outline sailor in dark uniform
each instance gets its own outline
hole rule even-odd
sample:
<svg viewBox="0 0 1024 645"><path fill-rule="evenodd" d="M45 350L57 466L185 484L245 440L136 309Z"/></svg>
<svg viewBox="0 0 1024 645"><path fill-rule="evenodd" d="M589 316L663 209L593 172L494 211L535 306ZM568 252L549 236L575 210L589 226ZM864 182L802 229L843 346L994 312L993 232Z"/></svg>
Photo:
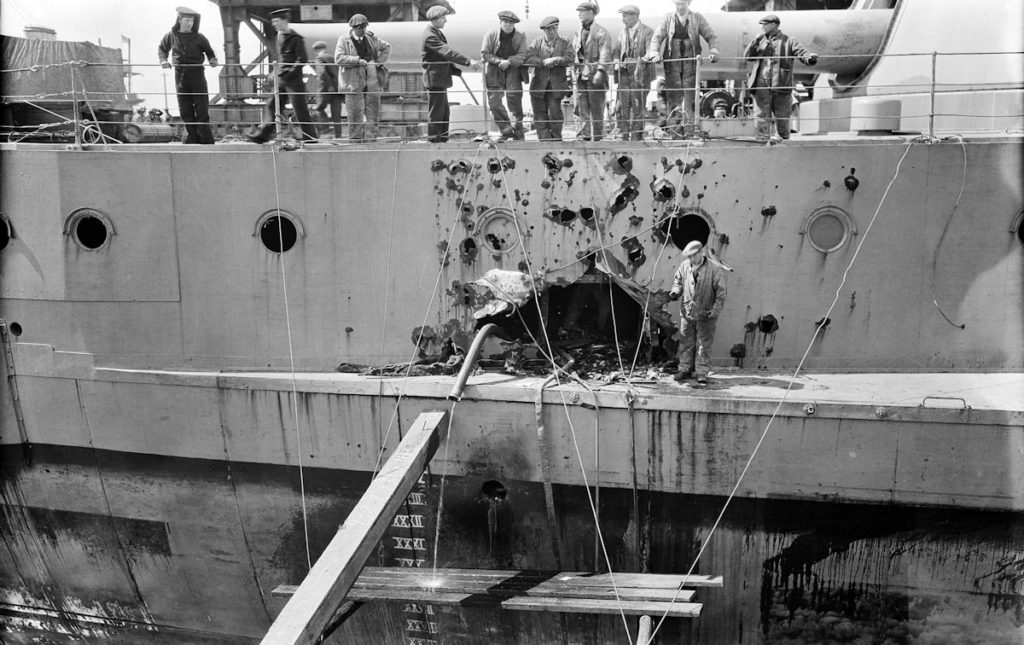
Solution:
<svg viewBox="0 0 1024 645"><path fill-rule="evenodd" d="M300 124L304 141L316 141L316 131L309 112L307 102L306 87L303 77L303 67L308 61L303 37L290 28L290 12L287 8L271 11L271 24L277 32L277 67L278 91L291 102L295 116ZM263 143L270 139L275 127L276 96L272 95L267 102L263 121L255 135L246 135L249 140L255 143Z"/></svg>
<svg viewBox="0 0 1024 645"><path fill-rule="evenodd" d="M452 76L461 76L461 71L456 65L477 68L478 63L450 47L442 31L447 19L449 11L446 7L435 5L428 10L426 15L430 23L423 33L422 51L423 85L428 93L428 140L437 144L448 140L450 112L447 91L453 84Z"/></svg>

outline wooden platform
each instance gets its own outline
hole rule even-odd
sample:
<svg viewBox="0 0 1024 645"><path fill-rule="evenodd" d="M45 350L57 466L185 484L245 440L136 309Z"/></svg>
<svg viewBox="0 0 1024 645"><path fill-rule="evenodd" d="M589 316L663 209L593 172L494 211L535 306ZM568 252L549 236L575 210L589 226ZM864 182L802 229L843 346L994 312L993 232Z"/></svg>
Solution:
<svg viewBox="0 0 1024 645"><path fill-rule="evenodd" d="M580 613L623 613L630 615L666 614L671 617L692 618L699 616L702 604L692 601L698 587L722 587L722 576L693 576L657 574L618 573L613 576L605 573L482 570L472 569L438 569L436 580L431 579L431 569L392 567L365 567L345 598L349 601L418 602L451 606L491 607L511 610ZM274 596L291 597L297 586L280 586L273 591ZM685 588L676 595L676 590L681 586Z"/></svg>

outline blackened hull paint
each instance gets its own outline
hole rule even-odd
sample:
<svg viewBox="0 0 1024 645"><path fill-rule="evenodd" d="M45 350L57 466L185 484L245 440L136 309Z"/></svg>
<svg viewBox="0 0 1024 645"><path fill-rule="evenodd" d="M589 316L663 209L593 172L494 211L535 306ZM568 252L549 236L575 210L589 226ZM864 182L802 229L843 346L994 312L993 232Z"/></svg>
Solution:
<svg viewBox="0 0 1024 645"><path fill-rule="evenodd" d="M112 642L257 642L284 602L269 595L278 584L298 584L307 570L297 468L152 456L41 445L30 468L21 461L18 446L4 446L1 583L4 641L62 643L76 636ZM869 505L735 499L696 571L724 575L725 588L701 591L702 618L693 625L670 620L666 642L734 643L835 642L866 638L871 642L1020 643L1024 602L1024 514ZM569 570L605 569L595 558L593 522L583 487L554 485L554 501L565 560L554 554L541 483L503 480L508 496L498 503L481 494L486 475L447 478L438 552L438 567ZM563 631L571 642L620 642L625 639L619 616L574 616L374 603L362 607L334 636L346 642L404 642L417 637L449 643L560 643ZM639 491L602 489L601 528L615 571L685 572L723 504L723 498ZM304 469L311 555L321 552L369 482L366 472ZM431 565L440 472L426 474L420 498L411 498L370 564L394 565L411 555ZM35 617L43 635L26 624L27 606L54 610L53 617Z"/></svg>

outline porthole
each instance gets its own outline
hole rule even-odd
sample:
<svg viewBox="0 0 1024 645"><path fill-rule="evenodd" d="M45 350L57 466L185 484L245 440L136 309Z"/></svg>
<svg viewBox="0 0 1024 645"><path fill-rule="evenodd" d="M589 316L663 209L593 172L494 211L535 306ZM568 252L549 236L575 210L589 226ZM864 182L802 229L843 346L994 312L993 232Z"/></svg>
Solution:
<svg viewBox="0 0 1024 645"><path fill-rule="evenodd" d="M300 221L292 214L286 211L274 209L265 213L258 219L254 235L259 238L264 247L272 253L286 253L294 247L300 237L305 235Z"/></svg>
<svg viewBox="0 0 1024 645"><path fill-rule="evenodd" d="M15 237L13 229L10 222L4 214L0 213L0 251L4 250L9 244L11 240Z"/></svg>
<svg viewBox="0 0 1024 645"><path fill-rule="evenodd" d="M700 209L688 209L679 211L661 221L660 229L664 236L674 244L678 249L682 250L692 241L696 240L706 245L711 236L714 226L710 216Z"/></svg>
<svg viewBox="0 0 1024 645"><path fill-rule="evenodd" d="M799 232L804 235L813 248L823 253L833 252L845 245L852 235L856 235L856 228L853 219L842 209L832 206L826 206L815 210L806 218Z"/></svg>
<svg viewBox="0 0 1024 645"><path fill-rule="evenodd" d="M478 228L483 245L493 254L504 254L519 246L519 235L513 215L507 208L493 208L484 213L481 218Z"/></svg>
<svg viewBox="0 0 1024 645"><path fill-rule="evenodd" d="M1019 211L1015 217L1011 225L1010 232L1015 235L1018 244L1024 247L1024 211Z"/></svg>
<svg viewBox="0 0 1024 645"><path fill-rule="evenodd" d="M74 211L65 221L63 233L71 237L80 248L90 251L97 251L108 245L111 238L116 232L109 217L96 209L84 208Z"/></svg>

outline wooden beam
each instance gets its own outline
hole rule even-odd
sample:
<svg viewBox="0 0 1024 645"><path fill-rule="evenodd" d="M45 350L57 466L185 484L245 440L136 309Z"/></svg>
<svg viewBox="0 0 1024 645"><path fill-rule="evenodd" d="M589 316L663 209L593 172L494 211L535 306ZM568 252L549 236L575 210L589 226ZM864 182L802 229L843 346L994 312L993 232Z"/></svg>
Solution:
<svg viewBox="0 0 1024 645"><path fill-rule="evenodd" d="M640 618L639 622L637 640L637 645L647 645L651 639L652 621L650 615L645 615Z"/></svg>
<svg viewBox="0 0 1024 645"><path fill-rule="evenodd" d="M442 411L421 413L393 454L362 496L332 540L272 625L261 645L310 645L316 643L360 573L369 557L391 523L395 514L414 486L438 447L444 430L439 431L447 414Z"/></svg>
<svg viewBox="0 0 1024 645"><path fill-rule="evenodd" d="M696 592L693 588L679 590L679 586L721 586L722 577L624 573L614 574L615 586L609 574L588 574L577 572L514 571L461 569L438 569L435 576L430 569L395 567L366 567L346 596L350 601L419 602L444 606L463 606L528 611L616 614L621 610L628 615L661 614L666 612L673 617L691 618L699 615L702 605L691 602ZM295 587L279 587L272 592L276 597L294 594Z"/></svg>
<svg viewBox="0 0 1024 645"><path fill-rule="evenodd" d="M375 601L397 603L422 603L437 606L451 606L562 613L617 614L621 611L627 615L665 614L670 617L685 618L694 618L700 615L702 603L682 602L683 594L674 604L668 600L661 601L616 599L570 598L527 596L503 596L499 595L415 589L403 591L399 596L388 590L368 590L352 591L349 597L364 602ZM280 591L275 590L275 595L280 595Z"/></svg>

